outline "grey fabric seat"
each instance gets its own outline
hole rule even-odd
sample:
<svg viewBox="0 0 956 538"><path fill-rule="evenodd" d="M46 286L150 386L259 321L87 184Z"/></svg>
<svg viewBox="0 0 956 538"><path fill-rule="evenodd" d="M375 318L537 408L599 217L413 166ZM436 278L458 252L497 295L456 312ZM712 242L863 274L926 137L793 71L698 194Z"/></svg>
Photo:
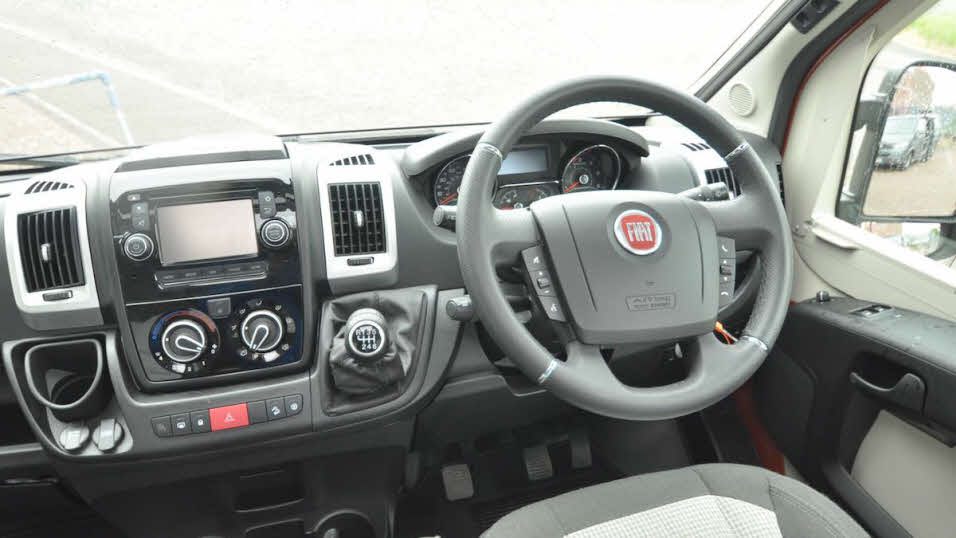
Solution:
<svg viewBox="0 0 956 538"><path fill-rule="evenodd" d="M542 537L605 538L659 536L754 536L845 537L867 536L866 532L828 498L799 482L761 468L728 464L710 464L632 477L575 491L524 507L503 518L484 534L484 538L533 538Z"/></svg>

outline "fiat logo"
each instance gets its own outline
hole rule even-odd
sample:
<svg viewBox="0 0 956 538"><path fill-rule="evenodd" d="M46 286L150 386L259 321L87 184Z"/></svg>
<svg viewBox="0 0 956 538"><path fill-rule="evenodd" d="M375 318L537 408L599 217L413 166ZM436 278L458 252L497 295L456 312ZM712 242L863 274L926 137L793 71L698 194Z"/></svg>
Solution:
<svg viewBox="0 0 956 538"><path fill-rule="evenodd" d="M662 242L662 229L656 220L646 212L639 210L629 210L620 214L615 221L614 228L615 237L621 246L630 252L637 255L648 255L658 250Z"/></svg>

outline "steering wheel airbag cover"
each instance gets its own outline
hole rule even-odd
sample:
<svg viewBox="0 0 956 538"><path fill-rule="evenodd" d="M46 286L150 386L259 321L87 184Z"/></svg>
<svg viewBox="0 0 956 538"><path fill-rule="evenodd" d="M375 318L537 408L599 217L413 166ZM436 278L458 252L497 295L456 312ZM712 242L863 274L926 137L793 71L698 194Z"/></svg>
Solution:
<svg viewBox="0 0 956 538"><path fill-rule="evenodd" d="M704 333L714 326L718 305L718 255L715 229L708 213L693 201L666 192L626 191L593 191L570 196L556 196L534 203L531 209L549 251L553 273L564 293L575 333L582 342L592 344L615 344L674 340ZM629 211L645 215L658 224L658 230L647 230L654 235L653 251L642 255L625 248L617 236L619 217Z"/></svg>

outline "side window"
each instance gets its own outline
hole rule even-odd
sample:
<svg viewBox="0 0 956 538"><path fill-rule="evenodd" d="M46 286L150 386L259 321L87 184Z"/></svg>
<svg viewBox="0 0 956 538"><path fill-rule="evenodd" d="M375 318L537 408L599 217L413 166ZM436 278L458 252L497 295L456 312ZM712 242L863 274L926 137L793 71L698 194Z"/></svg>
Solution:
<svg viewBox="0 0 956 538"><path fill-rule="evenodd" d="M956 8L951 2L944 2L926 13L894 38L872 63L865 79L856 112L847 166L837 210L837 216L889 241L907 247L956 270Z"/></svg>

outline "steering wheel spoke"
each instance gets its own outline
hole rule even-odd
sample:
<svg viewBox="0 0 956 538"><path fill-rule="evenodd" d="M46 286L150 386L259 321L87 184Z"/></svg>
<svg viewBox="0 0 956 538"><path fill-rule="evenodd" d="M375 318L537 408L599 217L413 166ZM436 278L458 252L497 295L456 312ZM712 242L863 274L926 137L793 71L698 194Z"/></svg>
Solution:
<svg viewBox="0 0 956 538"><path fill-rule="evenodd" d="M701 202L713 218L718 235L734 239L737 250L760 250L775 233L772 227L773 221L757 217L766 210L760 207L759 201L756 197L743 194L731 200L725 201Z"/></svg>
<svg viewBox="0 0 956 538"><path fill-rule="evenodd" d="M519 258L521 251L539 244L540 239L537 232L533 216L530 211L525 209L509 210L492 209L487 220L487 235L493 260L496 265L511 264Z"/></svg>

